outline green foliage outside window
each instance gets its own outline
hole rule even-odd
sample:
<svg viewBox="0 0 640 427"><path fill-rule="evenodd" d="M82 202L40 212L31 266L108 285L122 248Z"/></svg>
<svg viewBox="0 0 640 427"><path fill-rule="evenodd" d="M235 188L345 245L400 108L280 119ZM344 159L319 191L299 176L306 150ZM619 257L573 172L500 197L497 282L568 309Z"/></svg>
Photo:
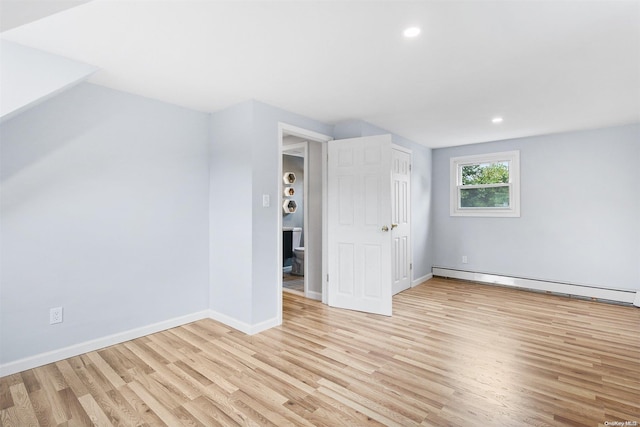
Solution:
<svg viewBox="0 0 640 427"><path fill-rule="evenodd" d="M507 161L500 163L493 163L475 164L462 166L462 186L460 196L460 203L462 208L469 207L486 207L490 208L501 207L509 207L509 186L501 186L481 188L464 188L464 186L470 186L492 184L509 184L509 169Z"/></svg>

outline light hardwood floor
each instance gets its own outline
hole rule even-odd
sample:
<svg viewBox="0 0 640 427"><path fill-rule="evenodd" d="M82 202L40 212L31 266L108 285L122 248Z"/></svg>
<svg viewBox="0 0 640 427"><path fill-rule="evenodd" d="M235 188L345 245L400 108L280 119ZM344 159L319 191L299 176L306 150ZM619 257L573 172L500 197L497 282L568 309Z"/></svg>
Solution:
<svg viewBox="0 0 640 427"><path fill-rule="evenodd" d="M210 320L204 320L0 379L0 426L120 426L309 425L346 426L363 425L504 426L549 425L604 426L606 421L640 421L640 309L442 279L434 279L394 297L393 318L329 308L319 302L284 293L284 325L250 337Z"/></svg>

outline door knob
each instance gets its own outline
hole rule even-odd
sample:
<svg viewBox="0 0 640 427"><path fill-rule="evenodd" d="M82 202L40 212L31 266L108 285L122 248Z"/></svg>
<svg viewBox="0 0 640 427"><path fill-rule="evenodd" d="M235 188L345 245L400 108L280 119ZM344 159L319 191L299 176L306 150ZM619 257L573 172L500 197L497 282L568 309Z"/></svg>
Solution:
<svg viewBox="0 0 640 427"><path fill-rule="evenodd" d="M392 230L398 226L398 224L392 223L391 228Z"/></svg>
<svg viewBox="0 0 640 427"><path fill-rule="evenodd" d="M382 227L382 231L386 232L390 231L389 230L388 226L385 225Z"/></svg>

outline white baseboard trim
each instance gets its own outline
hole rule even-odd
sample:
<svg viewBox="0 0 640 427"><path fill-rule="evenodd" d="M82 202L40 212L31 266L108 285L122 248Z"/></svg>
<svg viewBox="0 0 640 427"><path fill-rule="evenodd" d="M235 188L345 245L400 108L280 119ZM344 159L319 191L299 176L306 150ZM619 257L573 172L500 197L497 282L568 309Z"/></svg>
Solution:
<svg viewBox="0 0 640 427"><path fill-rule="evenodd" d="M321 301L322 299L322 293L320 292L311 291L307 291L305 295L305 297L311 299Z"/></svg>
<svg viewBox="0 0 640 427"><path fill-rule="evenodd" d="M252 325L248 333L250 335L254 335L274 327L280 326L282 323L282 319L278 317L274 317L276 318L269 319L260 323Z"/></svg>
<svg viewBox="0 0 640 427"><path fill-rule="evenodd" d="M209 310L209 315L208 317L249 335L253 335L276 326L278 326L282 323L280 319L276 317L256 324L251 324L243 322L224 314L218 312L214 310Z"/></svg>
<svg viewBox="0 0 640 427"><path fill-rule="evenodd" d="M632 304L640 306L640 292L633 290L604 288L585 285L564 283L532 279L522 278L451 269L436 267L432 267L432 275L472 281L476 282L493 284L563 294L585 297ZM638 305L633 302L638 300Z"/></svg>
<svg viewBox="0 0 640 427"><path fill-rule="evenodd" d="M175 318L103 337L87 341L70 346L28 357L4 364L0 365L0 377L2 377L72 357L145 336L151 334L179 326L209 317L209 310L205 310L199 312Z"/></svg>
<svg viewBox="0 0 640 427"><path fill-rule="evenodd" d="M70 346L31 356L4 364L0 364L0 377L6 376L83 354L121 343L203 319L209 318L222 323L249 335L253 335L281 324L281 318L273 318L257 324L251 325L212 310L204 310L195 313L175 318L103 337L87 341Z"/></svg>
<svg viewBox="0 0 640 427"><path fill-rule="evenodd" d="M431 273L428 274L423 276L412 281L411 286L412 288L419 285L433 277L433 274Z"/></svg>

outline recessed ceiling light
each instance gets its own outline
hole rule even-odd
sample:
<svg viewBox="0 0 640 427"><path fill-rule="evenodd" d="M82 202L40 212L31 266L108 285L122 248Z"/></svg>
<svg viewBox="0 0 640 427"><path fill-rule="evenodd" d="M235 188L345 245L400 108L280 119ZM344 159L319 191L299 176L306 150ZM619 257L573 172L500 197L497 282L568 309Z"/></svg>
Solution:
<svg viewBox="0 0 640 427"><path fill-rule="evenodd" d="M410 27L406 29L405 29L403 33L405 37L410 38L411 38L415 37L419 35L421 31L420 28L416 27Z"/></svg>
<svg viewBox="0 0 640 427"><path fill-rule="evenodd" d="M495 124L503 122L503 118L501 117L495 117L492 119L492 123L497 123Z"/></svg>

